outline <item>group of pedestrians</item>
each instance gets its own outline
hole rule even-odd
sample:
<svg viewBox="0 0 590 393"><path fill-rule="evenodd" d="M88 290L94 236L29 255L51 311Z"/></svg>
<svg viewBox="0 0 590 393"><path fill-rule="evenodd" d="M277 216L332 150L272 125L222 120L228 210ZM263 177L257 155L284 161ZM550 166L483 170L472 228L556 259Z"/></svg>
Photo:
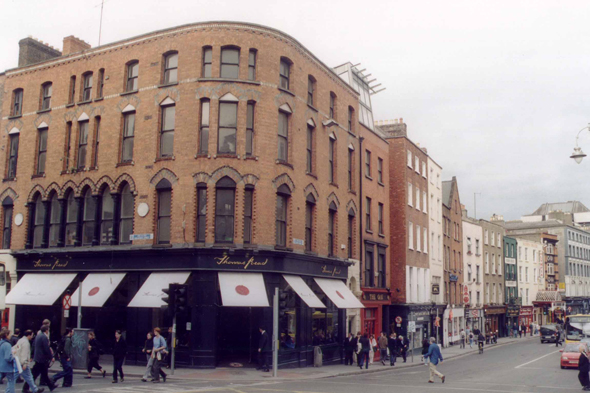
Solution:
<svg viewBox="0 0 590 393"><path fill-rule="evenodd" d="M355 336L351 333L344 339L345 365L353 365L355 355L356 361L358 367L368 369L369 365L373 363L375 353L379 353L382 365L385 365L388 355L390 362L390 366L394 366L398 356L401 356L405 363L409 344L409 340L400 335L398 336L392 332L388 338L385 332L381 332L378 340L372 335L359 333Z"/></svg>
<svg viewBox="0 0 590 393"><path fill-rule="evenodd" d="M167 354L168 354L168 348L166 340L161 334L161 329L157 327L151 332L147 333L147 336L144 347L142 351L146 356L147 364L146 369L142 378L142 382L148 382L148 377L154 383L166 382L167 375L162 368Z"/></svg>

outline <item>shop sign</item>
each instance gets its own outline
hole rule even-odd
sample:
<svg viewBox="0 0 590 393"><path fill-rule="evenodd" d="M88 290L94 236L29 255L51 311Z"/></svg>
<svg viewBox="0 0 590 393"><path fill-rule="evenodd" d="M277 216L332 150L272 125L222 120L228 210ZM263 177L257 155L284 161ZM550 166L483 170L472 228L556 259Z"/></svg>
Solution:
<svg viewBox="0 0 590 393"><path fill-rule="evenodd" d="M478 318L479 316L479 310L470 310L470 314L471 318Z"/></svg>
<svg viewBox="0 0 590 393"><path fill-rule="evenodd" d="M140 240L151 240L154 238L152 233L148 234L132 234L130 235L130 239L131 241Z"/></svg>
<svg viewBox="0 0 590 393"><path fill-rule="evenodd" d="M432 284L432 294L435 295L439 295L440 293L440 285L438 284Z"/></svg>
<svg viewBox="0 0 590 393"><path fill-rule="evenodd" d="M390 299L390 295L388 293L376 292L371 292L363 291L362 296L362 300L365 301L387 301L387 303Z"/></svg>
<svg viewBox="0 0 590 393"><path fill-rule="evenodd" d="M506 316L509 317L518 317L520 312L520 308L519 306L509 305L508 307L507 305Z"/></svg>
<svg viewBox="0 0 590 393"><path fill-rule="evenodd" d="M487 308L485 312L486 312L486 315L502 314L506 313L506 311L503 306L500 308Z"/></svg>
<svg viewBox="0 0 590 393"><path fill-rule="evenodd" d="M328 267L327 265L323 265L321 271L324 274L328 274L332 276L336 276L341 274L341 269L339 269L336 267Z"/></svg>
<svg viewBox="0 0 590 393"><path fill-rule="evenodd" d="M33 267L36 269L48 269L53 270L66 268L67 267L69 263L69 259L61 259L53 258L53 260L47 261L43 261L40 259L33 262Z"/></svg>
<svg viewBox="0 0 590 393"><path fill-rule="evenodd" d="M552 284L553 283L555 282L555 278L551 276L548 276L547 278L547 282Z"/></svg>
<svg viewBox="0 0 590 393"><path fill-rule="evenodd" d="M523 307L521 307L520 312L520 316L532 316L533 314L533 307L527 306Z"/></svg>
<svg viewBox="0 0 590 393"><path fill-rule="evenodd" d="M395 319L395 321L397 324L401 324L402 322L402 318L399 316L398 315Z"/></svg>
<svg viewBox="0 0 590 393"><path fill-rule="evenodd" d="M560 282L559 285L559 290L561 291L565 291L565 282Z"/></svg>
<svg viewBox="0 0 590 393"><path fill-rule="evenodd" d="M304 240L300 239L298 239L294 238L293 240L293 244L297 245L304 246Z"/></svg>
<svg viewBox="0 0 590 393"><path fill-rule="evenodd" d="M468 287L469 286L465 285L463 287L463 300L465 304L469 304L470 300Z"/></svg>
<svg viewBox="0 0 590 393"><path fill-rule="evenodd" d="M230 256L224 255L226 256L218 257L214 258L217 265L228 265L240 267L246 270L251 267L258 266L265 266L268 262L268 258L263 261L256 261L253 256L247 260L230 260Z"/></svg>
<svg viewBox="0 0 590 393"><path fill-rule="evenodd" d="M453 274L450 274L449 278L451 282L457 282L458 280L458 276Z"/></svg>

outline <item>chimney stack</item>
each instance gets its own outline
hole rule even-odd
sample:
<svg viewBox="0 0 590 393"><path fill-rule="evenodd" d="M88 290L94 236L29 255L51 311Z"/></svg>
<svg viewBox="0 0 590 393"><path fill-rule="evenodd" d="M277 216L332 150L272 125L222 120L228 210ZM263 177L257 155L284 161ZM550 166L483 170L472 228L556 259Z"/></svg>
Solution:
<svg viewBox="0 0 590 393"><path fill-rule="evenodd" d="M63 39L63 55L65 56L69 55L73 53L81 52L91 48L90 44L72 35Z"/></svg>
<svg viewBox="0 0 590 393"><path fill-rule="evenodd" d="M407 137L407 125L403 122L403 118L398 119L400 120L396 119L391 121L386 121L378 122L378 127L382 132L386 138L391 137L395 137L402 136Z"/></svg>
<svg viewBox="0 0 590 393"><path fill-rule="evenodd" d="M19 53L18 66L21 67L45 61L54 58L59 57L63 54L61 52L51 47L47 44L30 36L19 41Z"/></svg>

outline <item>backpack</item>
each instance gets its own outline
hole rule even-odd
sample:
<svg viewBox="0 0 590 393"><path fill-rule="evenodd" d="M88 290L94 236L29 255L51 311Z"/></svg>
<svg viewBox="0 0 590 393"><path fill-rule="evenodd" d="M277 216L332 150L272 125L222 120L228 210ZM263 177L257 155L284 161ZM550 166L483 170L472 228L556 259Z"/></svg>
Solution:
<svg viewBox="0 0 590 393"><path fill-rule="evenodd" d="M62 338L59 343L56 351L55 356L57 358L61 358L64 354L65 356L65 338Z"/></svg>

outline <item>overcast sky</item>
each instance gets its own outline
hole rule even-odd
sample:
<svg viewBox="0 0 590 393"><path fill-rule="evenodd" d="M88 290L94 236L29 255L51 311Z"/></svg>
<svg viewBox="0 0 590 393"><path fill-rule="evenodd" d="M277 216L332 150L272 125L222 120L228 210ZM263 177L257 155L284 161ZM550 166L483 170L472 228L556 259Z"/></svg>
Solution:
<svg viewBox="0 0 590 393"><path fill-rule="evenodd" d="M502 214L509 220L531 213L543 202L578 200L590 204L587 195L590 190L590 157L578 166L570 158L578 131L590 122L590 1L437 1L368 1L299 0L295 1L105 0L102 39L103 44L164 28L201 21L228 20L251 22L276 28L294 37L328 65L335 66L347 61L360 64L388 89L372 97L375 120L403 118L408 126L409 138L427 148L430 154L443 168L444 180L457 175L461 199L473 217L473 195L478 191L477 216L487 218L493 213ZM0 70L17 67L18 40L31 35L61 49L63 36L74 35L97 46L101 0L0 0L1 37L0 44ZM581 134L580 145L590 153L590 131Z"/></svg>

